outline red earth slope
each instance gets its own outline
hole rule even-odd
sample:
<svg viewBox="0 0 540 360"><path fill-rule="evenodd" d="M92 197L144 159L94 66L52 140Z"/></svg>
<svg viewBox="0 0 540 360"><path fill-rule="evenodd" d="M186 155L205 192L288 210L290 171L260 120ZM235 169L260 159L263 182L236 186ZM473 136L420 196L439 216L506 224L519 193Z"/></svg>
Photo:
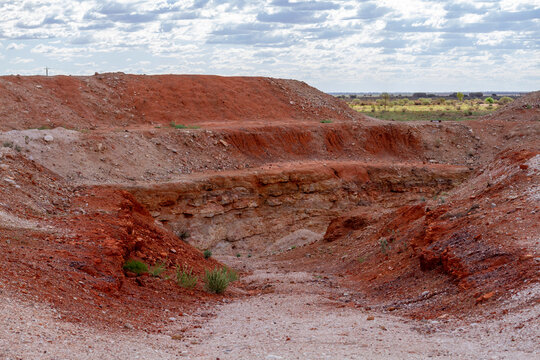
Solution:
<svg viewBox="0 0 540 360"><path fill-rule="evenodd" d="M257 77L227 77L200 75L162 75L150 76L128 75L121 73L108 73L88 77L60 76L49 77L35 76L28 77L12 76L0 77L0 130L23 129L47 126L52 128L61 126L74 129L82 129L139 125L178 124L190 125L210 122L253 121L341 120L362 119L361 115L349 108L347 104L300 81Z"/></svg>
<svg viewBox="0 0 540 360"><path fill-rule="evenodd" d="M134 277L122 269L124 262L131 258L140 259L150 266L162 261L168 267L164 274L174 278L175 266L188 266L198 275L219 264L213 260L204 259L202 254L156 223L147 211L128 192L104 187L72 187L58 176L13 151L4 152L0 170L0 267L0 289L34 301L51 303L65 316L74 321L91 321L97 324L122 325L128 319L133 326L141 324L146 327L164 316L163 308L181 313L192 304L211 297L201 290L186 290L176 285L173 280L148 276Z"/></svg>

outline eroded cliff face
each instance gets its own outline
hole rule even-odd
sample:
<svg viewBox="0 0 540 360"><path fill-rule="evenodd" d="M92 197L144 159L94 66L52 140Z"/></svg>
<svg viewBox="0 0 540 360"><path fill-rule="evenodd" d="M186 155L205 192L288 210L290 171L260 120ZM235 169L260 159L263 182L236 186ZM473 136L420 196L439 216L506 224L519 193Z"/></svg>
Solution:
<svg viewBox="0 0 540 360"><path fill-rule="evenodd" d="M207 174L188 177L183 181L173 183L135 186L127 188L150 212L160 222L171 228L179 237L202 249L209 248L222 253L246 252L261 253L282 237L300 229L304 229L323 234L330 221L352 207L367 206L382 210L397 207L447 190L463 181L469 175L469 169L461 166L391 163L366 163L349 161L339 162L290 164L238 172Z"/></svg>

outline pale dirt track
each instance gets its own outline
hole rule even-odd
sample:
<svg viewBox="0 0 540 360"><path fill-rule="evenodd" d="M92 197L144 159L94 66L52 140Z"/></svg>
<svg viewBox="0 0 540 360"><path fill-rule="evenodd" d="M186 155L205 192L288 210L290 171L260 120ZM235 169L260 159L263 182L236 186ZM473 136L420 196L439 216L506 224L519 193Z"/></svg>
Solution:
<svg viewBox="0 0 540 360"><path fill-rule="evenodd" d="M239 269L246 262L246 269L254 272L241 280L249 287L264 289L263 294L202 309L188 316L170 313L170 323L163 327L162 334L149 334L128 329L122 332L109 333L62 321L54 311L43 306L20 303L4 293L0 294L0 359L218 359L473 359L537 359L540 329L539 323L540 305L512 311L505 318L486 321L470 319L466 325L451 317L428 321L416 321L351 306L355 302L339 301L347 298L347 291L334 286L332 278L325 280L314 274L302 272L283 272L276 263L267 264L266 260L222 258ZM532 288L514 296L512 308L538 297L539 289Z"/></svg>

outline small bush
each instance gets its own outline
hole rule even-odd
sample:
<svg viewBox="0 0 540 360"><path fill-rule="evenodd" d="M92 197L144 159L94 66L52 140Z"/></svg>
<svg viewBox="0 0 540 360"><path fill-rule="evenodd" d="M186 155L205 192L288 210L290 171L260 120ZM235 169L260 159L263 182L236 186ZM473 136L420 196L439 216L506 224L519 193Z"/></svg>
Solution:
<svg viewBox="0 0 540 360"><path fill-rule="evenodd" d="M319 122L324 123L332 123L332 120L326 119L327 120L322 120Z"/></svg>
<svg viewBox="0 0 540 360"><path fill-rule="evenodd" d="M187 266L185 264L182 268L178 267L177 268L176 276L177 278L177 284L182 287L185 288L191 289L192 288L196 285L198 281L198 277L197 276L193 274L193 270Z"/></svg>
<svg viewBox="0 0 540 360"><path fill-rule="evenodd" d="M182 230L184 231L180 231L176 233L177 235L182 241L186 241L186 239L190 237L190 233L188 231Z"/></svg>
<svg viewBox="0 0 540 360"><path fill-rule="evenodd" d="M189 128L185 125L181 124L176 124L173 122L171 122L170 125L171 127L179 129L184 129Z"/></svg>
<svg viewBox="0 0 540 360"><path fill-rule="evenodd" d="M498 104L503 105L505 105L513 101L514 100L510 97L504 96L499 99Z"/></svg>
<svg viewBox="0 0 540 360"><path fill-rule="evenodd" d="M151 267L149 271L150 275L155 276L153 277L158 277L165 271L166 267L165 263L158 262L152 267Z"/></svg>
<svg viewBox="0 0 540 360"><path fill-rule="evenodd" d="M138 275L140 275L148 272L148 268L146 264L141 261L133 259L129 259L124 263L123 268L123 269L134 273Z"/></svg>
<svg viewBox="0 0 540 360"><path fill-rule="evenodd" d="M492 97L488 97L485 99L485 103L489 104L493 104L494 103L494 99Z"/></svg>
<svg viewBox="0 0 540 360"><path fill-rule="evenodd" d="M206 249L203 253L204 258L207 259L211 257L212 256L212 252L208 249Z"/></svg>
<svg viewBox="0 0 540 360"><path fill-rule="evenodd" d="M224 268L221 269L215 268L211 271L205 270L205 286L206 290L212 293L220 294L224 292L228 286L230 281L229 272Z"/></svg>
<svg viewBox="0 0 540 360"><path fill-rule="evenodd" d="M200 127L198 126L189 126L181 124L177 124L171 121L170 126L177 129L197 129Z"/></svg>
<svg viewBox="0 0 540 360"><path fill-rule="evenodd" d="M11 142L4 142L3 145L3 147L13 148L13 143Z"/></svg>

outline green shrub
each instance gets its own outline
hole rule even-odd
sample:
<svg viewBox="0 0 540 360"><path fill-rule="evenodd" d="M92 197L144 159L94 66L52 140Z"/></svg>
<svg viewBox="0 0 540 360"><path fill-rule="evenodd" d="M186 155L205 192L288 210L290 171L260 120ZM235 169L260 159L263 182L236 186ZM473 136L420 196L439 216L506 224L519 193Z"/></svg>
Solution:
<svg viewBox="0 0 540 360"><path fill-rule="evenodd" d="M419 98L418 100L420 103L420 105L430 105L432 102L433 101L429 98Z"/></svg>
<svg viewBox="0 0 540 360"><path fill-rule="evenodd" d="M158 277L164 272L166 268L166 264L164 263L158 262L152 267L151 267L149 271L150 275L155 276L153 277Z"/></svg>
<svg viewBox="0 0 540 360"><path fill-rule="evenodd" d="M134 273L138 275L140 275L148 272L148 268L146 264L141 261L133 259L129 259L124 263L123 268L123 269Z"/></svg>
<svg viewBox="0 0 540 360"><path fill-rule="evenodd" d="M501 97L498 102L499 105L505 105L513 101L514 100L510 97L506 96L502 97Z"/></svg>
<svg viewBox="0 0 540 360"><path fill-rule="evenodd" d="M219 269L215 268L211 271L205 270L205 286L206 290L212 293L220 294L223 293L228 286L230 281L229 272L224 268Z"/></svg>
<svg viewBox="0 0 540 360"><path fill-rule="evenodd" d="M13 148L13 142L3 142L3 147Z"/></svg>
<svg viewBox="0 0 540 360"><path fill-rule="evenodd" d="M185 288L191 289L192 288L196 285L198 281L198 277L197 276L193 274L193 270L186 265L185 264L182 268L178 267L177 268L176 276L177 280L177 284L182 287Z"/></svg>
<svg viewBox="0 0 540 360"><path fill-rule="evenodd" d="M183 241L187 241L185 240L190 237L190 233L188 231L182 230L183 231L179 231L175 234Z"/></svg>
<svg viewBox="0 0 540 360"><path fill-rule="evenodd" d="M198 126L189 126L181 124L176 124L175 122L171 122L170 125L172 127L178 129L197 129L200 127Z"/></svg>
<svg viewBox="0 0 540 360"><path fill-rule="evenodd" d="M204 258L207 259L211 257L212 256L212 252L208 249L206 249L203 253Z"/></svg>
<svg viewBox="0 0 540 360"><path fill-rule="evenodd" d="M326 119L324 120L319 121L322 123L332 123L332 120Z"/></svg>
<svg viewBox="0 0 540 360"><path fill-rule="evenodd" d="M186 129L187 127L186 125L180 124L176 124L173 122L171 122L170 125L171 127L179 129Z"/></svg>
<svg viewBox="0 0 540 360"><path fill-rule="evenodd" d="M489 104L493 104L494 103L494 99L492 97L488 97L485 99L485 103Z"/></svg>

